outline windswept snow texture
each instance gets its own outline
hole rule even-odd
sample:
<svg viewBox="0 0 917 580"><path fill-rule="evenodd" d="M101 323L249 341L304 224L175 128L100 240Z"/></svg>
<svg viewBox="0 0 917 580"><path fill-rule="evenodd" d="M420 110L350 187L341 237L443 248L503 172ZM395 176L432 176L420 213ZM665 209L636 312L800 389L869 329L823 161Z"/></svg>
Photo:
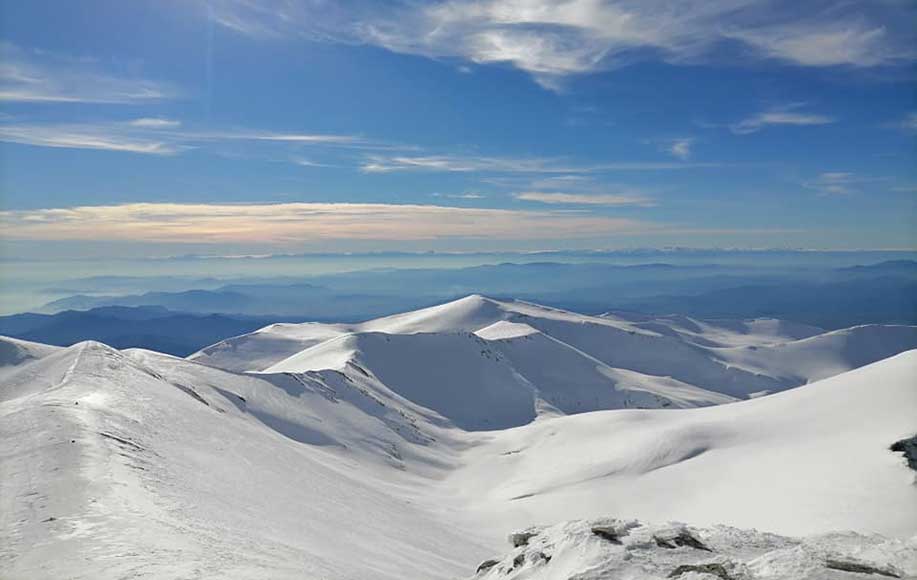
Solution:
<svg viewBox="0 0 917 580"><path fill-rule="evenodd" d="M885 352L907 349L912 336L906 327L862 327L797 339L776 337L775 325L715 325L720 338L703 329L658 332L622 318L588 317L519 302L500 302L475 296L454 303L357 325L288 325L273 327L216 346L188 360L143 350L118 351L96 341L60 348L4 340L0 387L0 576L6 580L158 578L443 580L471 576L479 563L503 550L507 532L533 525L604 516L754 528L793 536L847 530L904 538L917 534L917 485L904 457L888 447L915 434L917 349L850 371L846 369ZM736 556L746 563L772 549L764 540ZM837 371L837 376L786 391L789 386ZM785 392L735 402L769 388ZM216 368L227 360L246 373ZM910 571L897 555L886 562ZM745 335L743 345L722 336Z"/></svg>
<svg viewBox="0 0 917 580"><path fill-rule="evenodd" d="M248 335L229 339L192 355L189 359L238 372L292 373L336 369L354 378L353 369L362 369L375 390L393 393L437 412L441 418L469 431L522 426L540 415L567 414L606 409L708 406L775 392L847 371L917 346L917 326L863 326L824 334L814 327L767 319L744 321L699 321L684 317L649 318L642 315L607 315L592 317L518 301L501 301L475 295L450 303L354 325L292 324L273 325Z"/></svg>

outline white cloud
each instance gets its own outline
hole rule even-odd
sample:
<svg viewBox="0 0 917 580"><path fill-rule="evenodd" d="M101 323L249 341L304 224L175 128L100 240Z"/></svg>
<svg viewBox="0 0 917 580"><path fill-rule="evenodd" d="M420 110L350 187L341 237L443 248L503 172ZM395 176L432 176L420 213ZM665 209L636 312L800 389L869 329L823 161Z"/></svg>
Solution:
<svg viewBox="0 0 917 580"><path fill-rule="evenodd" d="M353 144L361 141L358 137L343 135L317 134L277 133L240 132L236 133L225 132L223 133L200 133L192 136L200 139L221 140L246 140L314 144Z"/></svg>
<svg viewBox="0 0 917 580"><path fill-rule="evenodd" d="M139 118L128 122L128 125L135 127L148 128L176 128L181 126L181 121L161 118L148 118Z"/></svg>
<svg viewBox="0 0 917 580"><path fill-rule="evenodd" d="M874 177L860 176L851 172L843 172L835 171L833 172L824 172L820 174L813 179L802 183L803 187L816 191L820 195L844 195L853 194L858 192L858 188L865 184L883 181L883 179Z"/></svg>
<svg viewBox="0 0 917 580"><path fill-rule="evenodd" d="M550 204L590 205L603 206L628 206L651 207L655 205L654 201L646 196L635 194L594 194L547 192L524 192L515 194L515 198L519 200Z"/></svg>
<svg viewBox="0 0 917 580"><path fill-rule="evenodd" d="M910 49L896 47L888 42L886 28L853 21L823 24L814 22L771 26L758 29L734 32L732 36L758 49L765 55L803 66L822 66L849 65L861 67L875 66L898 60L911 59Z"/></svg>
<svg viewBox="0 0 917 580"><path fill-rule="evenodd" d="M384 173L400 171L481 172L479 171L537 173L576 172L580 169L560 164L556 160L533 158L466 157L445 155L433 156L372 156L361 166L362 171L369 173Z"/></svg>
<svg viewBox="0 0 917 580"><path fill-rule="evenodd" d="M122 104L148 103L176 98L180 92L169 83L158 82L131 75L117 76L101 70L97 64L86 59L71 59L37 51L28 51L8 43L1 43L0 48L0 101L37 102L76 102Z"/></svg>
<svg viewBox="0 0 917 580"><path fill-rule="evenodd" d="M576 174L624 171L652 171L715 167L719 164L711 163L620 162L586 165L574 165L560 159L540 158L513 158L474 156L442 155L428 156L381 156L377 155L368 157L360 169L367 173L385 173L405 171L474 172L552 174Z"/></svg>
<svg viewBox="0 0 917 580"><path fill-rule="evenodd" d="M293 164L305 167L337 167L339 166L314 161L310 159L301 157L294 157L289 160Z"/></svg>
<svg viewBox="0 0 917 580"><path fill-rule="evenodd" d="M695 140L692 138L678 138L674 139L668 139L660 142L660 149L666 153L678 159L685 161L691 157L692 153L692 148Z"/></svg>
<svg viewBox="0 0 917 580"><path fill-rule="evenodd" d="M80 149L91 149L160 155L170 155L208 144L212 145L226 141L244 141L286 144L292 146L364 147L370 149L379 148L377 144L367 142L357 137L345 135L294 133L279 133L244 130L215 132L182 130L180 121L160 118L141 118L123 123L35 124L0 123L0 141L45 147ZM298 164L306 164L297 159Z"/></svg>
<svg viewBox="0 0 917 580"><path fill-rule="evenodd" d="M56 125L52 126L30 125L0 125L0 141L43 147L77 149L90 149L158 155L170 155L188 148L177 143L127 134L80 125Z"/></svg>
<svg viewBox="0 0 917 580"><path fill-rule="evenodd" d="M0 212L0 237L16 240L92 240L183 243L242 243L288 245L327 240L365 240L408 241L454 238L511 240L584 238L652 231L660 226L649 222L567 211L531 211L453 207L433 205L400 205L376 203L336 203L222 204L135 203L126 205L80 207Z"/></svg>
<svg viewBox="0 0 917 580"><path fill-rule="evenodd" d="M454 194L450 194L436 193L430 194L434 197L446 198L453 199L458 199L473 200L484 199L487 197L486 195L474 192L466 192L468 193Z"/></svg>
<svg viewBox="0 0 917 580"><path fill-rule="evenodd" d="M775 58L799 66L874 66L915 59L908 23L913 21L913 9L906 2L874 4L867 10L854 3L840 4L826 0L814 0L789 6L782 0L519 0L440 0L426 3L396 2L383 5L359 1L327 3L297 2L274 3L255 0L217 0L209 4L215 21L237 32L258 37L304 36L311 39L370 43L398 52L437 58L455 58L474 63L505 63L527 72L547 88L559 88L565 76L613 68L637 59L654 58L672 63L712 59L718 47L726 42L740 43L752 58Z"/></svg>
<svg viewBox="0 0 917 580"><path fill-rule="evenodd" d="M836 122L833 118L817 114L794 111L803 105L793 104L782 107L775 108L755 114L730 126L731 130L737 134L748 134L756 132L773 125L806 126L830 124Z"/></svg>

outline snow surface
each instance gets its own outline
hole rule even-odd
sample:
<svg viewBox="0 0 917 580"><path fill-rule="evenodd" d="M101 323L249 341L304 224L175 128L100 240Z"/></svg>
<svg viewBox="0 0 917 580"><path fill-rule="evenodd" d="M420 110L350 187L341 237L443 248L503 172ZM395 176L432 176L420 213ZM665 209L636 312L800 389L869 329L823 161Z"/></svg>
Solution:
<svg viewBox="0 0 917 580"><path fill-rule="evenodd" d="M44 357L57 351L59 347L52 346L3 336L0 336L0 380L6 374L14 371L18 365L37 359Z"/></svg>
<svg viewBox="0 0 917 580"><path fill-rule="evenodd" d="M471 517L496 517L516 528L538 521L548 522L606 514L624 514L650 521L682 520L702 525L722 523L799 535L845 529L899 536L917 534L917 487L901 456L887 451L891 444L917 431L917 351L908 351L893 358L809 385L767 397L720 406L676 411L627 410L560 417L486 435L464 455L463 465L444 482L468 503Z"/></svg>
<svg viewBox="0 0 917 580"><path fill-rule="evenodd" d="M911 570L906 538L917 534L917 489L913 472L889 446L917 429L917 349L847 372L842 371L890 351L906 350L912 337L906 328L864 327L798 339L773 337L773 324L757 340L750 325L741 344L698 345L703 341L641 328L623 318L589 317L524 303L470 297L456 303L356 325L281 325L222 343L189 360L138 349L119 351L91 341L63 349L19 344L30 355L5 358L0 387L0 577L11 580L57 578L217 578L438 579L471 577L480 561L506 550L505 534L528 526L607 516L755 528L792 536L848 530L894 538L835 536L861 557ZM767 540L744 531L748 546L722 549L757 573L806 560L821 540ZM514 572L516 578L565 578L616 556L569 544L570 575L538 576L541 566ZM842 374L777 394L736 402L731 394L751 394L763 386L781 389L836 370ZM646 557L666 567L679 549ZM215 367L225 363L256 372L241 373ZM577 535L572 521L558 538ZM649 373L649 364L677 372Z"/></svg>
<svg viewBox="0 0 917 580"><path fill-rule="evenodd" d="M320 384L279 376L276 384L257 377L231 374L162 355L140 351L121 353L98 343L82 343L26 365L3 386L0 421L0 576L6 579L77 578L382 578L442 578L463 575L482 548L472 533L452 524L451 507L438 507L419 484L432 479L422 468L408 474L403 464L407 459L430 470L450 457L442 451L433 454L411 428L409 419L378 404L350 391L337 400ZM32 379L39 364L43 381Z"/></svg>

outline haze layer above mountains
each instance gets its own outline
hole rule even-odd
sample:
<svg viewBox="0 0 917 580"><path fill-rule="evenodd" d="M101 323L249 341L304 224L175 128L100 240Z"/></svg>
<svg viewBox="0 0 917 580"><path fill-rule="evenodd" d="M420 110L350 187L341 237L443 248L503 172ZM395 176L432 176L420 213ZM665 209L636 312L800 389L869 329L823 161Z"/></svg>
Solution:
<svg viewBox="0 0 917 580"><path fill-rule="evenodd" d="M831 330L862 324L916 324L917 316L917 262L905 259L862 266L829 266L833 261L823 256L790 255L791 261L762 260L753 267L748 256L723 253L695 257L678 265L660 263L629 265L543 262L485 265L448 269L383 269L305 277L254 277L225 281L215 278L175 277L97 277L32 287L32 296L48 296L48 304L37 313L0 317L0 334L63 346L92 338L120 348L141 347L184 356L228 336L249 332L271 322L329 321L357 321L445 302L473 292L528 300L590 314L618 311L663 315L675 313L708 318L776 317Z"/></svg>

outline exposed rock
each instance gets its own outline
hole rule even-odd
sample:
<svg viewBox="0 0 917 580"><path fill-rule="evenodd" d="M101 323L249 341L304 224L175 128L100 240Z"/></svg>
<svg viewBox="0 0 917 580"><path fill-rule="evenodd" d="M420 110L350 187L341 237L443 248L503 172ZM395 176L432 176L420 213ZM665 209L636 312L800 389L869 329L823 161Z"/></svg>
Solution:
<svg viewBox="0 0 917 580"><path fill-rule="evenodd" d="M536 536L540 533L540 529L536 528L527 528L527 529L510 534L509 540L513 547L519 547L527 545L530 539Z"/></svg>
<svg viewBox="0 0 917 580"><path fill-rule="evenodd" d="M852 532L838 532L801 537L792 537L726 526L690 527L680 523L657 524L606 517L592 520L573 520L516 532L510 538L515 545L503 558L490 560L478 567L475 580L527 580L645 578L732 580L793 580L807 578L917 578L917 545L897 539L889 539L876 534L863 535Z"/></svg>
<svg viewBox="0 0 917 580"><path fill-rule="evenodd" d="M605 540L618 544L622 544L620 537L622 535L619 530L613 526L605 525L600 525L591 527L591 532L595 535Z"/></svg>
<svg viewBox="0 0 917 580"><path fill-rule="evenodd" d="M552 556L548 555L540 551L538 551L530 556L530 561L536 564L541 563L550 563Z"/></svg>
<svg viewBox="0 0 917 580"><path fill-rule="evenodd" d="M887 568L883 569L872 565L860 562L831 559L827 559L825 565L827 568L842 571L870 575L877 575L895 578L901 578L901 575L896 571Z"/></svg>
<svg viewBox="0 0 917 580"><path fill-rule="evenodd" d="M657 546L669 549L674 549L677 547L689 547L700 550L712 552L712 550L686 530L681 530L673 536L653 536Z"/></svg>
<svg viewBox="0 0 917 580"><path fill-rule="evenodd" d="M892 444L890 448L891 451L903 453L909 467L917 472L917 435L912 436L912 437L900 440Z"/></svg>
<svg viewBox="0 0 917 580"><path fill-rule="evenodd" d="M688 572L693 572L712 575L725 580L735 580L730 575L722 564L716 563L708 563L704 564L698 564L680 565L668 575L669 578L676 578Z"/></svg>

